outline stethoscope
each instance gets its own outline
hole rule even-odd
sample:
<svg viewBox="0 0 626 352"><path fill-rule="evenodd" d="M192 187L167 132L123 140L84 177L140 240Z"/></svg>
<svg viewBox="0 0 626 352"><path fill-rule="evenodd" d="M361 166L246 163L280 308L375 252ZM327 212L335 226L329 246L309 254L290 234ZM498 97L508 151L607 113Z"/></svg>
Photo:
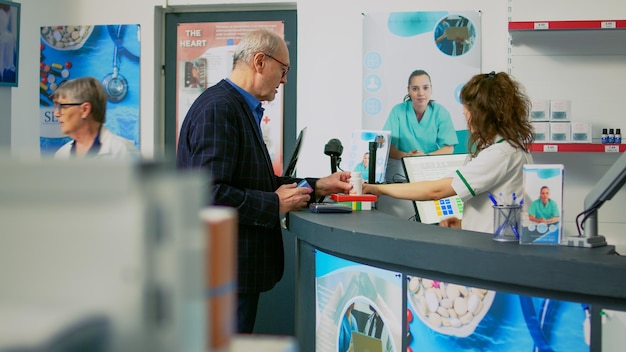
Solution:
<svg viewBox="0 0 626 352"><path fill-rule="evenodd" d="M137 62L139 61L139 57L129 52L122 44L121 35L123 25L117 25L117 31L113 25L107 26L108 32L114 44L113 65L113 72L106 75L102 81L102 84L107 95L108 100L113 103L121 102L126 96L128 92L128 83L125 77L120 73L118 64L119 54L123 54L131 60Z"/></svg>

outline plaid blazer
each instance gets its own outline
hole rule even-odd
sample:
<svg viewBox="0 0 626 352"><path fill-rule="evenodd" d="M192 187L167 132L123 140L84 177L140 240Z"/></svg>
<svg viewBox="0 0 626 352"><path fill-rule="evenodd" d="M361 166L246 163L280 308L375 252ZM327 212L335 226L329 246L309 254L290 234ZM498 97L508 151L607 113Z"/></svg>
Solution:
<svg viewBox="0 0 626 352"><path fill-rule="evenodd" d="M233 207L238 210L238 293L269 291L281 278L284 270L284 251L280 223L278 195L273 192L282 184L300 181L299 179L279 177L274 174L271 160L252 111L240 93L228 81L222 80L215 85L205 90L195 101L190 108L180 130L176 160L177 168L206 168L211 174L210 200L213 204Z"/></svg>

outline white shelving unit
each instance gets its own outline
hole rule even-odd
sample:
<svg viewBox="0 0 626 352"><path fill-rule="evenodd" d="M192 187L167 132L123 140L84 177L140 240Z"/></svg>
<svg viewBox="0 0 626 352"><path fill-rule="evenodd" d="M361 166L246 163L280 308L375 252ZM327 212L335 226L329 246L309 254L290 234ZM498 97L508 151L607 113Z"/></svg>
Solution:
<svg viewBox="0 0 626 352"><path fill-rule="evenodd" d="M594 141L599 141L601 128L626 128L623 110L620 103L623 99L623 83L626 78L626 20L602 19L603 20L541 21L509 21L510 42L509 55L509 73L516 77L526 88L530 97L534 99L569 99L572 103L572 121L592 122Z"/></svg>
<svg viewBox="0 0 626 352"><path fill-rule="evenodd" d="M554 99L567 99L571 101L572 121L591 122L593 127L592 134L594 144L571 144L545 143L533 145L531 149L536 163L565 165L564 226L567 235L576 234L575 216L582 211L585 196L598 180L626 149L626 145L600 145L600 135L603 128L617 128L626 129L626 114L623 109L626 75L626 19L626 5L602 2L596 6L571 3L566 7L550 2L509 0L509 73L522 83L531 99L547 100ZM626 189L618 193L600 212L600 232L607 237L607 241L623 252L626 245L626 222L623 218L623 209L626 204Z"/></svg>

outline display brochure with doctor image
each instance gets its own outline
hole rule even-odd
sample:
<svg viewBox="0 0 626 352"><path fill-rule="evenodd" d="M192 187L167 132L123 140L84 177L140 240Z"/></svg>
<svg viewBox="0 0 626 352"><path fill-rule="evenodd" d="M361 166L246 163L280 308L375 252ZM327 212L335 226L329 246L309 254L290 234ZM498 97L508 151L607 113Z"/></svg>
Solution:
<svg viewBox="0 0 626 352"><path fill-rule="evenodd" d="M563 164L528 164L523 166L523 174L524 190L521 223L520 243L525 244L554 244L558 245L562 239L562 221L564 169Z"/></svg>
<svg viewBox="0 0 626 352"><path fill-rule="evenodd" d="M391 136L390 131L378 130L355 130L352 134L349 150L343 152L347 155L347 162L344 166L344 171L361 172L363 181L368 183L369 177L369 161L371 157L371 152L369 146L369 142L376 142L375 154L376 153L375 183L385 183L385 174L389 157L390 140Z"/></svg>
<svg viewBox="0 0 626 352"><path fill-rule="evenodd" d="M402 274L353 262L317 250L315 255L316 269L316 352L358 351L360 344L376 347L378 351L391 352L401 352L402 342L403 307L402 290Z"/></svg>

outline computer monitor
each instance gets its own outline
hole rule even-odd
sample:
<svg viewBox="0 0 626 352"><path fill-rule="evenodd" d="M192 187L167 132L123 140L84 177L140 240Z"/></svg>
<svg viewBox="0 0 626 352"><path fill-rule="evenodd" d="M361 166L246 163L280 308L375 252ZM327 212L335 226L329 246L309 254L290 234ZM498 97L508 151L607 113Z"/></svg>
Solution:
<svg viewBox="0 0 626 352"><path fill-rule="evenodd" d="M403 157L402 162L406 177L408 182L414 182L436 180L448 176L457 169L465 164L469 154L449 154L447 155L435 155ZM434 224L438 223L442 220L453 216L462 219L463 209L463 203L460 197L453 196L437 200L419 201L413 201L416 213L416 220L423 223Z"/></svg>
<svg viewBox="0 0 626 352"><path fill-rule="evenodd" d="M289 163L287 167L283 173L283 176L290 177L294 177L297 163L301 147L306 129L306 126L300 132L298 136L296 141L294 150L291 155Z"/></svg>

